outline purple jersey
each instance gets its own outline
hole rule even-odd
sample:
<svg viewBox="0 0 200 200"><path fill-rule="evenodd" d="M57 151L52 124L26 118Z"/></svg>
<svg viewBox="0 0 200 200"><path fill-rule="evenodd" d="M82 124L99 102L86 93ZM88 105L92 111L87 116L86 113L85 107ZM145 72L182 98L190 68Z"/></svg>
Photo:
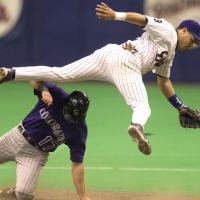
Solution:
<svg viewBox="0 0 200 200"><path fill-rule="evenodd" d="M70 149L70 159L74 162L82 162L84 156L86 145L85 145L87 137L87 127L84 119L77 124L73 124L69 123L64 119L63 114L63 106L66 101L68 94L62 89L48 82L49 83L45 83L45 84L51 94L53 98L53 105L49 106L49 107L41 101L41 92L37 90L34 90L34 94L37 95L39 100L33 109L25 118L22 122L22 124L33 142L33 143L37 145L39 149L49 152L53 152L60 144L66 144Z"/></svg>

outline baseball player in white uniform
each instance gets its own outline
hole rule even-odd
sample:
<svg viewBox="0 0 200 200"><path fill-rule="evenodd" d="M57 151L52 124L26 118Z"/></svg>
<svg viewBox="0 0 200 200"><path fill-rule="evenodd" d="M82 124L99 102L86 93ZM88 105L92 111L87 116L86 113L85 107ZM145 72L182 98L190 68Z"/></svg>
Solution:
<svg viewBox="0 0 200 200"><path fill-rule="evenodd" d="M117 20L124 21L135 24L143 28L145 32L133 42L129 40L121 45L113 44L109 44L102 48L97 50L92 54L65 66L61 67L34 66L32 67L2 68L0 70L0 82L4 82L10 80L20 81L41 80L46 80L62 82L70 82L88 80L96 80L109 82L115 85L122 95L127 103L133 110L131 124L128 130L129 134L136 142L140 151L148 156L151 152L151 147L147 138L144 134L144 126L148 119L151 113L146 90L142 79L142 75L151 71L157 75L157 82L162 92L174 107L178 110L184 105L176 94L169 77L170 77L170 70L175 54L175 49L184 50L192 49L196 45L200 45L200 26L195 20L185 20L175 29L170 23L163 19L159 19L132 12L116 12L104 3L99 3L96 8L96 14L99 19L108 20Z"/></svg>

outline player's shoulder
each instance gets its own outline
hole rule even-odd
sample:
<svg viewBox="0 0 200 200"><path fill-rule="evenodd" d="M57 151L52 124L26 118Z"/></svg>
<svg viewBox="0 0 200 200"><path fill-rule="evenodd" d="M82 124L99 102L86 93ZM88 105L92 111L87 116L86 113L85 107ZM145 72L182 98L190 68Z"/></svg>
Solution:
<svg viewBox="0 0 200 200"><path fill-rule="evenodd" d="M146 16L148 21L146 26L145 29L146 31L152 35L165 41L171 41L176 40L176 30L172 24L170 22L163 18L158 18L147 16Z"/></svg>
<svg viewBox="0 0 200 200"><path fill-rule="evenodd" d="M166 30L169 29L174 29L173 25L167 20L164 18L159 18L148 16L146 16L147 24L146 26L151 26L151 25L155 27L155 28L158 27L162 27L166 29Z"/></svg>

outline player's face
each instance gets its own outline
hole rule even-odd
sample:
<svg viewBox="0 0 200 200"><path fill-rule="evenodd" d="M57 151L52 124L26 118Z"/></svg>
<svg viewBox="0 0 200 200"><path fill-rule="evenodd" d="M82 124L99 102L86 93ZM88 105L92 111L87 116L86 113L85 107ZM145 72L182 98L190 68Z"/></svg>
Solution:
<svg viewBox="0 0 200 200"><path fill-rule="evenodd" d="M188 31L187 28L183 28L185 29L181 29L178 34L178 49L181 50L187 50L193 48L195 44L195 40L193 34Z"/></svg>

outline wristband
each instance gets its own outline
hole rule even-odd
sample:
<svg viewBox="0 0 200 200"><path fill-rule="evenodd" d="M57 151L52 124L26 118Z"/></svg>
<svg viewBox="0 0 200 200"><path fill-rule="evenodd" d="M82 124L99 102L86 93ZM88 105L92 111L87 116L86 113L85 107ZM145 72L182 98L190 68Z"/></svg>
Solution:
<svg viewBox="0 0 200 200"><path fill-rule="evenodd" d="M127 13L125 12L115 12L115 20L124 21L127 19Z"/></svg>
<svg viewBox="0 0 200 200"><path fill-rule="evenodd" d="M177 109L179 109L183 107L184 105L184 104L176 94L174 94L174 95L168 98L169 102Z"/></svg>

